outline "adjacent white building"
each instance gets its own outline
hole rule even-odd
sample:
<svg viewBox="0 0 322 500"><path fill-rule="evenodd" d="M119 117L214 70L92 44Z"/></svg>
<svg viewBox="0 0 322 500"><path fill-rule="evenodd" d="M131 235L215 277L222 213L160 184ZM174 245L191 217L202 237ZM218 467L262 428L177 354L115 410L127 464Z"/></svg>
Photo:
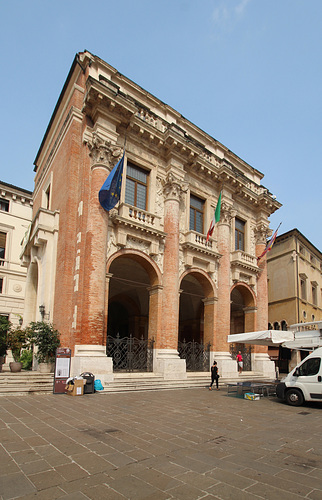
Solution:
<svg viewBox="0 0 322 500"><path fill-rule="evenodd" d="M0 315L8 317L11 322L15 325L19 325L19 320L23 319L24 311L25 286L26 280L26 268L21 266L20 256L22 248L21 243L28 232L30 226L32 214L32 192L0 181Z"/></svg>

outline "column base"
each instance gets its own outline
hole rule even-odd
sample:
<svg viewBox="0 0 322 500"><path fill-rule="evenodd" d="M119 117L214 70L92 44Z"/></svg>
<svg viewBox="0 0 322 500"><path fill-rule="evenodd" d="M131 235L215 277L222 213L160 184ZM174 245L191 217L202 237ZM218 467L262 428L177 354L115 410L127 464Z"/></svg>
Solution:
<svg viewBox="0 0 322 500"><path fill-rule="evenodd" d="M84 372L89 372L94 374L96 379L100 379L104 386L104 382L110 382L114 380L113 367L113 361L111 357L107 357L106 352L106 346L96 345L75 345L74 356L71 361L71 376L77 376Z"/></svg>
<svg viewBox="0 0 322 500"><path fill-rule="evenodd" d="M253 353L252 356L252 370L256 372L259 372L263 378L275 378L276 376L276 372L275 365L274 361L272 361L267 353Z"/></svg>
<svg viewBox="0 0 322 500"><path fill-rule="evenodd" d="M186 361L180 358L177 349L160 349L154 351L154 373L159 376L163 376L164 380L179 380L187 378L186 367Z"/></svg>
<svg viewBox="0 0 322 500"><path fill-rule="evenodd" d="M213 360L217 361L218 371L221 377L230 378L236 377L238 373L238 369L236 361L232 359L230 352L222 352L210 351L210 362L212 366Z"/></svg>

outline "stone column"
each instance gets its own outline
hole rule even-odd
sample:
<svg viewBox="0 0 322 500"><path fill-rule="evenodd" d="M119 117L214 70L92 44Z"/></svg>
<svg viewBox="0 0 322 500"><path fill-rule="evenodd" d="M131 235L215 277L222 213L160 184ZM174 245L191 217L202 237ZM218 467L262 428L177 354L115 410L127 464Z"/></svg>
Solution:
<svg viewBox="0 0 322 500"><path fill-rule="evenodd" d="M169 173L164 184L165 207L164 222L164 230L166 234L165 243L163 271L162 317L161 336L159 344L160 348L156 350L155 369L159 374L163 374L164 378L186 378L186 367L185 360L180 359L177 350L179 315L179 287L178 285L179 277L179 207L180 197L183 190L183 183L171 173Z"/></svg>
<svg viewBox="0 0 322 500"><path fill-rule="evenodd" d="M218 364L219 372L226 377L236 375L236 362L231 359L227 337L230 333L230 318L231 314L230 295L230 278L231 274L230 265L231 241L230 232L231 228L230 226L232 216L230 206L226 203L222 201L221 208L221 218L217 226L217 232L218 250L221 255L219 260L218 277L218 294L216 336L216 351L212 354Z"/></svg>
<svg viewBox="0 0 322 500"><path fill-rule="evenodd" d="M259 272L257 278L257 312L256 331L263 331L268 329L268 296L267 273L267 264L266 255L258 262ZM254 371L262 372L263 376L271 377L275 377L275 365L273 361L271 361L268 355L268 348L265 346L256 346L255 344L253 351L252 367ZM267 224L260 223L254 230L256 246L255 247L255 253L256 257L260 256L266 247L266 243L268 228Z"/></svg>

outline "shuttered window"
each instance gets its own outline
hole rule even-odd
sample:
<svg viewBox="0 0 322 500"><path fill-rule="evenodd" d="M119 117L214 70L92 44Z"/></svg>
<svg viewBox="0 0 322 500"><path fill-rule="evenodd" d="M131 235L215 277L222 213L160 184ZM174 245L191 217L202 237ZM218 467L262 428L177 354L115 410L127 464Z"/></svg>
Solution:
<svg viewBox="0 0 322 500"><path fill-rule="evenodd" d="M203 233L203 220L204 202L203 200L196 197L197 196L190 195L190 214L189 229L200 233Z"/></svg>
<svg viewBox="0 0 322 500"><path fill-rule="evenodd" d="M245 249L245 222L237 218L235 220L235 250L240 250L244 251Z"/></svg>
<svg viewBox="0 0 322 500"><path fill-rule="evenodd" d="M127 167L126 183L125 196L125 202L140 209L147 210L147 183L148 175L146 171L128 162Z"/></svg>

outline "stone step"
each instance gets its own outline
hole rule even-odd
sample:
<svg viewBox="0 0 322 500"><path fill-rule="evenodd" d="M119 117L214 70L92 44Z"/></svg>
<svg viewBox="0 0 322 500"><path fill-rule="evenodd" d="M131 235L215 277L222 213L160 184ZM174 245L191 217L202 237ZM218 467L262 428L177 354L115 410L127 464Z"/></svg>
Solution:
<svg viewBox="0 0 322 500"><path fill-rule="evenodd" d="M164 380L163 378L152 373L118 373L114 374L114 381L107 383L103 381L104 390L99 392L107 393L111 393L135 391L158 390L183 389L208 387L210 380L210 374L206 372L188 373L186 379L180 380ZM48 394L53 392L53 382L54 378L53 374L45 374L37 372L27 371L12 373L9 371L4 371L0 373L0 396L31 394ZM241 382L249 380L255 381L262 379L260 374L253 372L247 372L232 378L220 378L219 383L220 386L225 386L229 383Z"/></svg>

